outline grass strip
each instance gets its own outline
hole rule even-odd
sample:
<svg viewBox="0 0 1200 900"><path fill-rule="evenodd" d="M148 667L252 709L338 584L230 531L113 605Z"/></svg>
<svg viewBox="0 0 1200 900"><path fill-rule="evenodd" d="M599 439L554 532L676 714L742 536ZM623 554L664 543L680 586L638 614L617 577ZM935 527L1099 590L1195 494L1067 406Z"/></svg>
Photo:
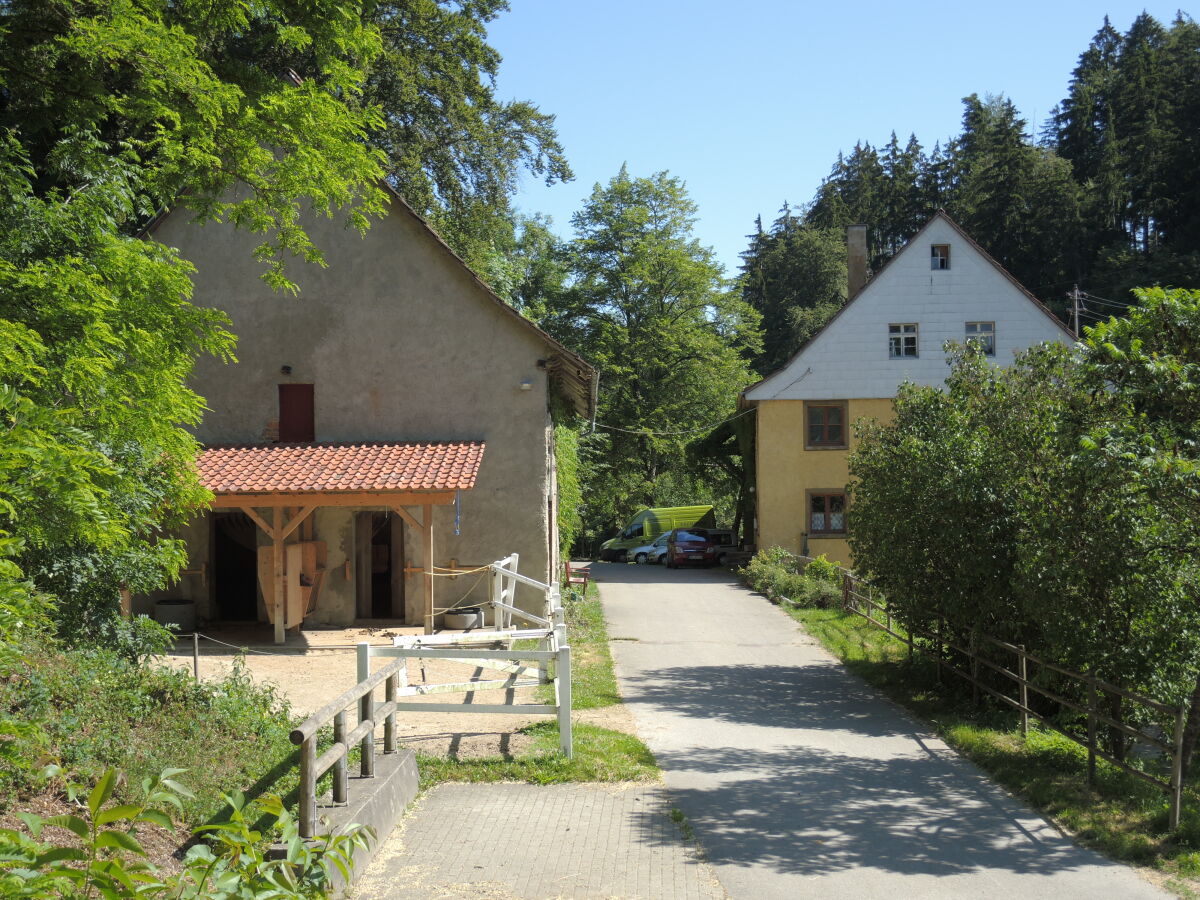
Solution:
<svg viewBox="0 0 1200 900"><path fill-rule="evenodd" d="M539 784L555 784L573 782L605 782L652 781L658 778L658 769L648 748L636 737L620 732L580 723L573 725L574 755L569 760L559 752L559 734L556 722L537 722L522 729L522 733L533 737L533 744L524 754L511 758L498 756L462 759L420 754L417 760L423 789L442 782L488 782L515 781Z"/></svg>
<svg viewBox="0 0 1200 900"><path fill-rule="evenodd" d="M1164 792L1098 759L1096 784L1086 784L1087 750L1054 731L1031 726L1028 738L1022 740L1017 713L1011 710L971 704L969 686L952 674L939 684L934 664L919 656L910 663L906 645L856 615L839 610L795 607L785 603L784 609L852 672L931 724L940 736L1008 789L1077 836L1080 842L1118 860L1152 867L1167 875L1166 886L1184 897L1200 897L1200 839L1200 802L1194 781L1189 785L1180 828L1173 834L1168 831L1168 801Z"/></svg>
<svg viewBox="0 0 1200 900"><path fill-rule="evenodd" d="M519 755L464 758L417 754L422 789L441 782L481 782L518 781L539 784L589 782L654 781L660 774L650 750L636 736L579 722L573 722L574 756L568 760L560 753L557 721L541 721L522 728L520 733L533 738L529 748ZM575 711L608 707L621 702L608 643L607 628L596 584L589 584L585 593L564 590L564 609L572 658L572 706ZM553 685L539 688L539 702L553 703Z"/></svg>

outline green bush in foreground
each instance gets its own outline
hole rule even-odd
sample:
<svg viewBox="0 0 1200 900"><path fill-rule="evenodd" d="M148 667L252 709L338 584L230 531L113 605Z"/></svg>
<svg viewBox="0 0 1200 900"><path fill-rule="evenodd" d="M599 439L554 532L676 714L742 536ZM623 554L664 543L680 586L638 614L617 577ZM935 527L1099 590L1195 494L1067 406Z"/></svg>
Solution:
<svg viewBox="0 0 1200 900"><path fill-rule="evenodd" d="M248 805L240 793L224 797L231 811L228 820L197 829L209 840L189 848L181 875L163 877L149 861L137 837L139 826L173 827L167 808L183 809L182 799L191 798L191 792L173 779L184 770L167 768L156 777L143 779L140 803L110 804L119 777L110 767L90 791L78 785L68 785L68 796L77 806L77 813L50 816L21 815L29 833L0 828L0 888L7 899L57 897L73 900L93 898L178 898L284 900L327 896L334 867L348 879L355 848L366 848L375 835L369 827L351 825L342 833L311 841L301 839L297 823L276 796L266 796ZM61 828L75 836L72 844L56 846L39 842L46 827ZM267 858L264 841L272 837L287 848L283 858ZM269 836L251 825L263 815L274 819Z"/></svg>

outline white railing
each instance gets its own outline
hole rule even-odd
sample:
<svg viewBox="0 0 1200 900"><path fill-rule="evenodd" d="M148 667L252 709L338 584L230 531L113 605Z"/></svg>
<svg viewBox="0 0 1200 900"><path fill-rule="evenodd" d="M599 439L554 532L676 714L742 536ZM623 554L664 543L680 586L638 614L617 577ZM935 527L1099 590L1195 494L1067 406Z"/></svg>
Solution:
<svg viewBox="0 0 1200 900"><path fill-rule="evenodd" d="M374 776L375 732L381 720L384 726L384 753L396 752L396 712L428 712L530 714L554 715L558 718L561 751L569 758L574 754L571 720L571 656L558 582L545 584L517 573L518 556L514 555L491 564L493 593L490 602L497 629L460 633L395 637L391 647L357 643L357 684L308 718L290 734L292 742L300 746L300 835L311 838L315 827L316 783L326 771L333 769L333 803L347 802L347 756L354 743L360 744L360 777ZM515 689L549 683L554 685L554 703L546 704L505 702L496 704L423 702L403 699L433 695ZM504 677L433 684L411 685L408 675L408 661L430 659L467 664L501 673ZM513 604L517 582L545 591L545 617L524 611ZM332 720L334 724L334 745L318 758L316 754L316 732ZM357 703L359 724L347 733L346 710ZM392 660L372 675L371 666L373 656ZM515 642L536 640L534 649L514 649ZM511 628L512 618L523 619L536 627ZM382 683L386 690L384 703L375 702L375 691ZM502 650L480 646L503 644Z"/></svg>

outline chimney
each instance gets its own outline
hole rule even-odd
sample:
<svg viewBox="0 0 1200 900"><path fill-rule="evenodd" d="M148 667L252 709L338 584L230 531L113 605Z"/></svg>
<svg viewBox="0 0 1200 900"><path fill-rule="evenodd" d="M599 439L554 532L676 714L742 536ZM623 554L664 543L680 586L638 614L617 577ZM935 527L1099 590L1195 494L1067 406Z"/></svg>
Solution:
<svg viewBox="0 0 1200 900"><path fill-rule="evenodd" d="M867 281L867 226L863 224L848 225L847 232L848 258L848 299L852 299L865 285Z"/></svg>

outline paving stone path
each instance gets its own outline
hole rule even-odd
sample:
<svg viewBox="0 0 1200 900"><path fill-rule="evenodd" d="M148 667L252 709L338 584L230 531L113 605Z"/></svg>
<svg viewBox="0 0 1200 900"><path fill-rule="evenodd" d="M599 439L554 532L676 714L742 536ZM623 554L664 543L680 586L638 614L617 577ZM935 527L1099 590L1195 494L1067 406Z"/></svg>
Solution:
<svg viewBox="0 0 1200 900"><path fill-rule="evenodd" d="M426 793L382 848L356 888L354 896L363 900L433 900L437 898L494 898L498 900L540 900L552 898L643 898L647 900L720 900L726 896L707 865L698 859L694 847L683 839L664 790L660 786L639 784L603 785L444 784Z"/></svg>

